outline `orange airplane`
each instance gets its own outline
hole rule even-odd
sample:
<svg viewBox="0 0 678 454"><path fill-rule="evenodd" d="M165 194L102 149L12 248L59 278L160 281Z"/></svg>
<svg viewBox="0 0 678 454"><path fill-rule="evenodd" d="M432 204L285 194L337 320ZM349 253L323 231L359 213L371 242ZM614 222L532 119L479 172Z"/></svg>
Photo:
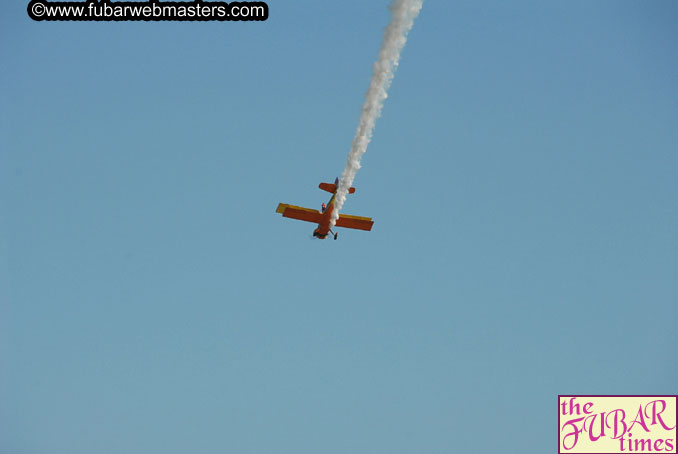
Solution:
<svg viewBox="0 0 678 454"><path fill-rule="evenodd" d="M338 183L338 177L334 184L328 183L320 183L319 188L333 194L327 205L322 204L322 211L280 203L275 211L285 217L315 223L319 226L313 231L313 236L324 240L328 234L333 234L335 241L338 235L330 229L330 222L332 214L334 210L334 204ZM370 231L373 225L372 218L341 214L337 220L335 226L340 227ZM348 192L353 195L355 188L351 187Z"/></svg>

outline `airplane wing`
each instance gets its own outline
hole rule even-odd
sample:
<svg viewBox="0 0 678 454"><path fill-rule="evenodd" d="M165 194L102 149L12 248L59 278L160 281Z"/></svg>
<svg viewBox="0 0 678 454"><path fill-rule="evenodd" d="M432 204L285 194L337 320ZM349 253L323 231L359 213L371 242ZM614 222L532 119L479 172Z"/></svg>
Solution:
<svg viewBox="0 0 678 454"><path fill-rule="evenodd" d="M319 211L308 208L301 207L285 204L280 203L276 211L277 213L281 213L283 217L286 217L299 220L315 223L320 223L322 220L322 215Z"/></svg>
<svg viewBox="0 0 678 454"><path fill-rule="evenodd" d="M356 216L350 215L341 214L336 222L336 226L345 228L349 228L370 231L374 223L371 218L367 217Z"/></svg>

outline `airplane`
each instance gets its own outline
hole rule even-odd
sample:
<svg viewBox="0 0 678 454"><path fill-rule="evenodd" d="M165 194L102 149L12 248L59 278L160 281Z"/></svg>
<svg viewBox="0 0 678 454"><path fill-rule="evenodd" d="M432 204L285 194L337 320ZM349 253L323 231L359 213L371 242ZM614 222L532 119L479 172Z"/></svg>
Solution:
<svg viewBox="0 0 678 454"><path fill-rule="evenodd" d="M322 203L322 211L280 203L275 211L285 217L315 223L319 226L313 231L313 237L324 239L331 233L336 241L338 234L334 232L330 229L330 222L332 214L334 210L334 204L338 183L338 177L333 184L329 183L320 183L319 188L333 194L327 205ZM372 219L368 217L355 216L351 215L341 214L334 226L361 230L370 231L373 225ZM348 192L353 195L355 188L351 187Z"/></svg>

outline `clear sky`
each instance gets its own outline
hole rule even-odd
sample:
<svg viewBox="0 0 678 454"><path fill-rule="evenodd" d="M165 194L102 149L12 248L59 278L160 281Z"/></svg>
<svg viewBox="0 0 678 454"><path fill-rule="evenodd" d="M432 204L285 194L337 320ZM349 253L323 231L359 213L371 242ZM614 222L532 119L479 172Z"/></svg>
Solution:
<svg viewBox="0 0 678 454"><path fill-rule="evenodd" d="M329 197L316 186L333 180L343 169L388 15L387 1L269 1L269 21L245 23L38 23L28 19L25 0L1 2L0 10L0 452L15 454L273 453L556 452L557 394L657 394L678 392L678 206L678 3L669 1L521 1L426 1L411 33L388 98L344 213L374 217L373 232L340 230L338 241L310 239L313 225L283 218L274 212L279 201L316 208Z"/></svg>

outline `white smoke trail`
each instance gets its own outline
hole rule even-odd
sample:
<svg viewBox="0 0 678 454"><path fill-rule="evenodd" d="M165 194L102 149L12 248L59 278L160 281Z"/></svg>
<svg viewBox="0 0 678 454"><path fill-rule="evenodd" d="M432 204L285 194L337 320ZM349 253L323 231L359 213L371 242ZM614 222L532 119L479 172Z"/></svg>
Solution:
<svg viewBox="0 0 678 454"><path fill-rule="evenodd" d="M331 222L331 228L335 225L349 189L353 182L356 174L360 167L360 161L371 139L376 120L379 117L396 69L398 65L401 51L406 42L408 34L413 25L414 20L420 12L423 0L394 0L389 7L391 11L391 20L386 29L378 58L373 67L373 73L363 106L359 124L349 152L346 165L338 185Z"/></svg>

